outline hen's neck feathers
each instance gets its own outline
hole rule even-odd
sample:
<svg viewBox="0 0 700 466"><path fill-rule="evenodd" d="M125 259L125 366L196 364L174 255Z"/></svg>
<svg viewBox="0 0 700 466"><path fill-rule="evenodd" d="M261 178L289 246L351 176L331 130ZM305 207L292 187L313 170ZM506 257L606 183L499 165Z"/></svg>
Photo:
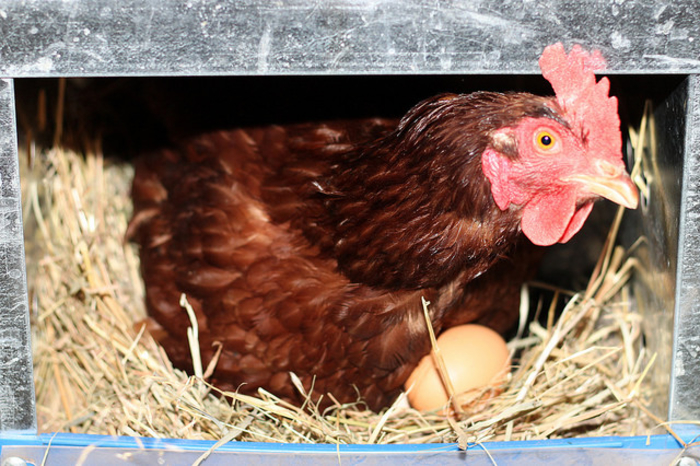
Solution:
<svg viewBox="0 0 700 466"><path fill-rule="evenodd" d="M491 133L497 129L515 125L523 117L556 117L552 99L521 93L507 94L481 92L467 95L440 95L424 101L409 111L394 130L379 138L352 146L347 152L333 158L326 175L315 180L307 215L312 218L303 228L313 241L321 241L321 248L337 260L339 269L355 282L391 289L415 289L447 285L460 274L460 279L469 280L481 274L509 251L520 231L520 210L514 207L504 212L497 207L490 194L490 185L481 168L481 154L491 142ZM510 156L517 157L517 148L509 147Z"/></svg>

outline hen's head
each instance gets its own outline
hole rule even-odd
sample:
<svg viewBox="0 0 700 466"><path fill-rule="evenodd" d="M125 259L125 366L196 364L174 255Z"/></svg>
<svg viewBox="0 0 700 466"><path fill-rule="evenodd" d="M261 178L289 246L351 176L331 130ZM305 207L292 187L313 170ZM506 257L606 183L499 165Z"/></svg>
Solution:
<svg viewBox="0 0 700 466"><path fill-rule="evenodd" d="M539 62L544 76L551 84L557 96L549 102L553 117L527 117L510 127L501 128L491 133L491 143L482 155L482 169L490 181L493 198L500 209L507 210L512 206L522 209L521 227L526 236L535 244L546 245L568 241L582 226L590 212L594 201L602 197L629 208L636 208L638 201L637 190L626 172L621 150L622 143L616 98L608 96L609 83L606 77L597 82L593 70L605 65L599 53L590 54L577 46L567 55L561 43L546 48Z"/></svg>

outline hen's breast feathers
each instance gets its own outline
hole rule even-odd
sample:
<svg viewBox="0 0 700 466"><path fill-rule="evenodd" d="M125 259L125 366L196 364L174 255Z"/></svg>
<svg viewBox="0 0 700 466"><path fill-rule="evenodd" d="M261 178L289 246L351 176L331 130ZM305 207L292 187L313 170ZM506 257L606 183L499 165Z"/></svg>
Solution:
<svg viewBox="0 0 700 466"><path fill-rule="evenodd" d="M180 293L186 293L198 318L203 363L207 365L220 343L224 347L212 382L222 387L252 392L261 386L291 400L298 396L287 378L291 370L319 395L329 391L340 401L354 401L358 391L375 410L391 401L417 362L429 349L420 296L430 301L434 328L481 320L500 330L508 328L516 312L520 283L532 273L527 260L501 261L502 266L490 267L513 248L500 243L514 241L519 229L516 221L498 216L479 165L455 159L455 151L477 154L487 142L483 133L474 138L448 136L452 132L483 132L511 117L475 122L469 127L440 129L426 120L436 112L455 113L454 105L466 105L452 96L443 96L419 107L392 134L396 121L370 120L352 124L300 125L215 132L138 161L133 190L135 213L128 233L141 247L141 267L146 287L148 311L168 335L160 341L176 365L187 367L191 364L185 338L188 321L179 304ZM500 95L488 96L481 106L500 105ZM511 280L494 280L492 275L507 272ZM437 144L436 155L428 158L429 144ZM467 176L480 178L467 187Z"/></svg>

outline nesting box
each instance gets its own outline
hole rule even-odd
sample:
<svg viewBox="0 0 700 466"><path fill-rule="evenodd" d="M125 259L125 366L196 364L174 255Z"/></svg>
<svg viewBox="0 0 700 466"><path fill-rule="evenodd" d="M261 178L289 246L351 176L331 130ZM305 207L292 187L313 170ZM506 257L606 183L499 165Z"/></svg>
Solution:
<svg viewBox="0 0 700 466"><path fill-rule="evenodd" d="M656 7L635 1L601 4L596 1L487 1L468 5L413 1L331 1L315 5L301 0L272 3L251 0L227 2L126 1L99 0L88 4L30 0L1 6L0 89L0 203L3 221L0 230L0 442L3 465L17 461L40 462L47 444L62 462L76 462L86 446L91 445L90 459L111 462L127 452L134 459L190 462L213 444L200 442L37 435L32 375L15 115L15 80L42 77L421 75L500 77L538 74L537 57L548 44L563 42L601 50L622 102L631 104L653 95L653 144L644 157L640 183L644 185L641 207L623 224L623 240L630 243L640 236L646 238L638 249L641 265L633 286L637 304L645 316L647 346L658 355L654 375L656 413L670 421L700 419L700 267L700 22L700 5L688 0ZM634 437L494 443L487 446L495 461L612 461L633 458L636 462L654 464L675 459L679 443L669 436L659 436L650 441ZM454 444L431 447L296 446L231 443L218 449L211 460L326 462L349 461L461 461L464 454ZM487 455L477 448L467 455L488 462ZM695 432L678 430L689 440Z"/></svg>

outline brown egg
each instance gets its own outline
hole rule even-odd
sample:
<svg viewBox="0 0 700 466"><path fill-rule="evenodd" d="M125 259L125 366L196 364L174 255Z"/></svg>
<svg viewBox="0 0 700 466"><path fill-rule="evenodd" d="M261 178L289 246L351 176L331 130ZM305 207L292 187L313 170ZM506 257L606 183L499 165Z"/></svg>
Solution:
<svg viewBox="0 0 700 466"><path fill-rule="evenodd" d="M460 402L466 402L459 395L468 392L477 392L489 385L498 385L509 371L509 352L503 339L498 333L484 326L472 324L450 328L438 337L437 343L454 388ZM428 411L445 407L449 400L431 354L423 358L405 383L405 388L408 393L408 402L417 410Z"/></svg>

